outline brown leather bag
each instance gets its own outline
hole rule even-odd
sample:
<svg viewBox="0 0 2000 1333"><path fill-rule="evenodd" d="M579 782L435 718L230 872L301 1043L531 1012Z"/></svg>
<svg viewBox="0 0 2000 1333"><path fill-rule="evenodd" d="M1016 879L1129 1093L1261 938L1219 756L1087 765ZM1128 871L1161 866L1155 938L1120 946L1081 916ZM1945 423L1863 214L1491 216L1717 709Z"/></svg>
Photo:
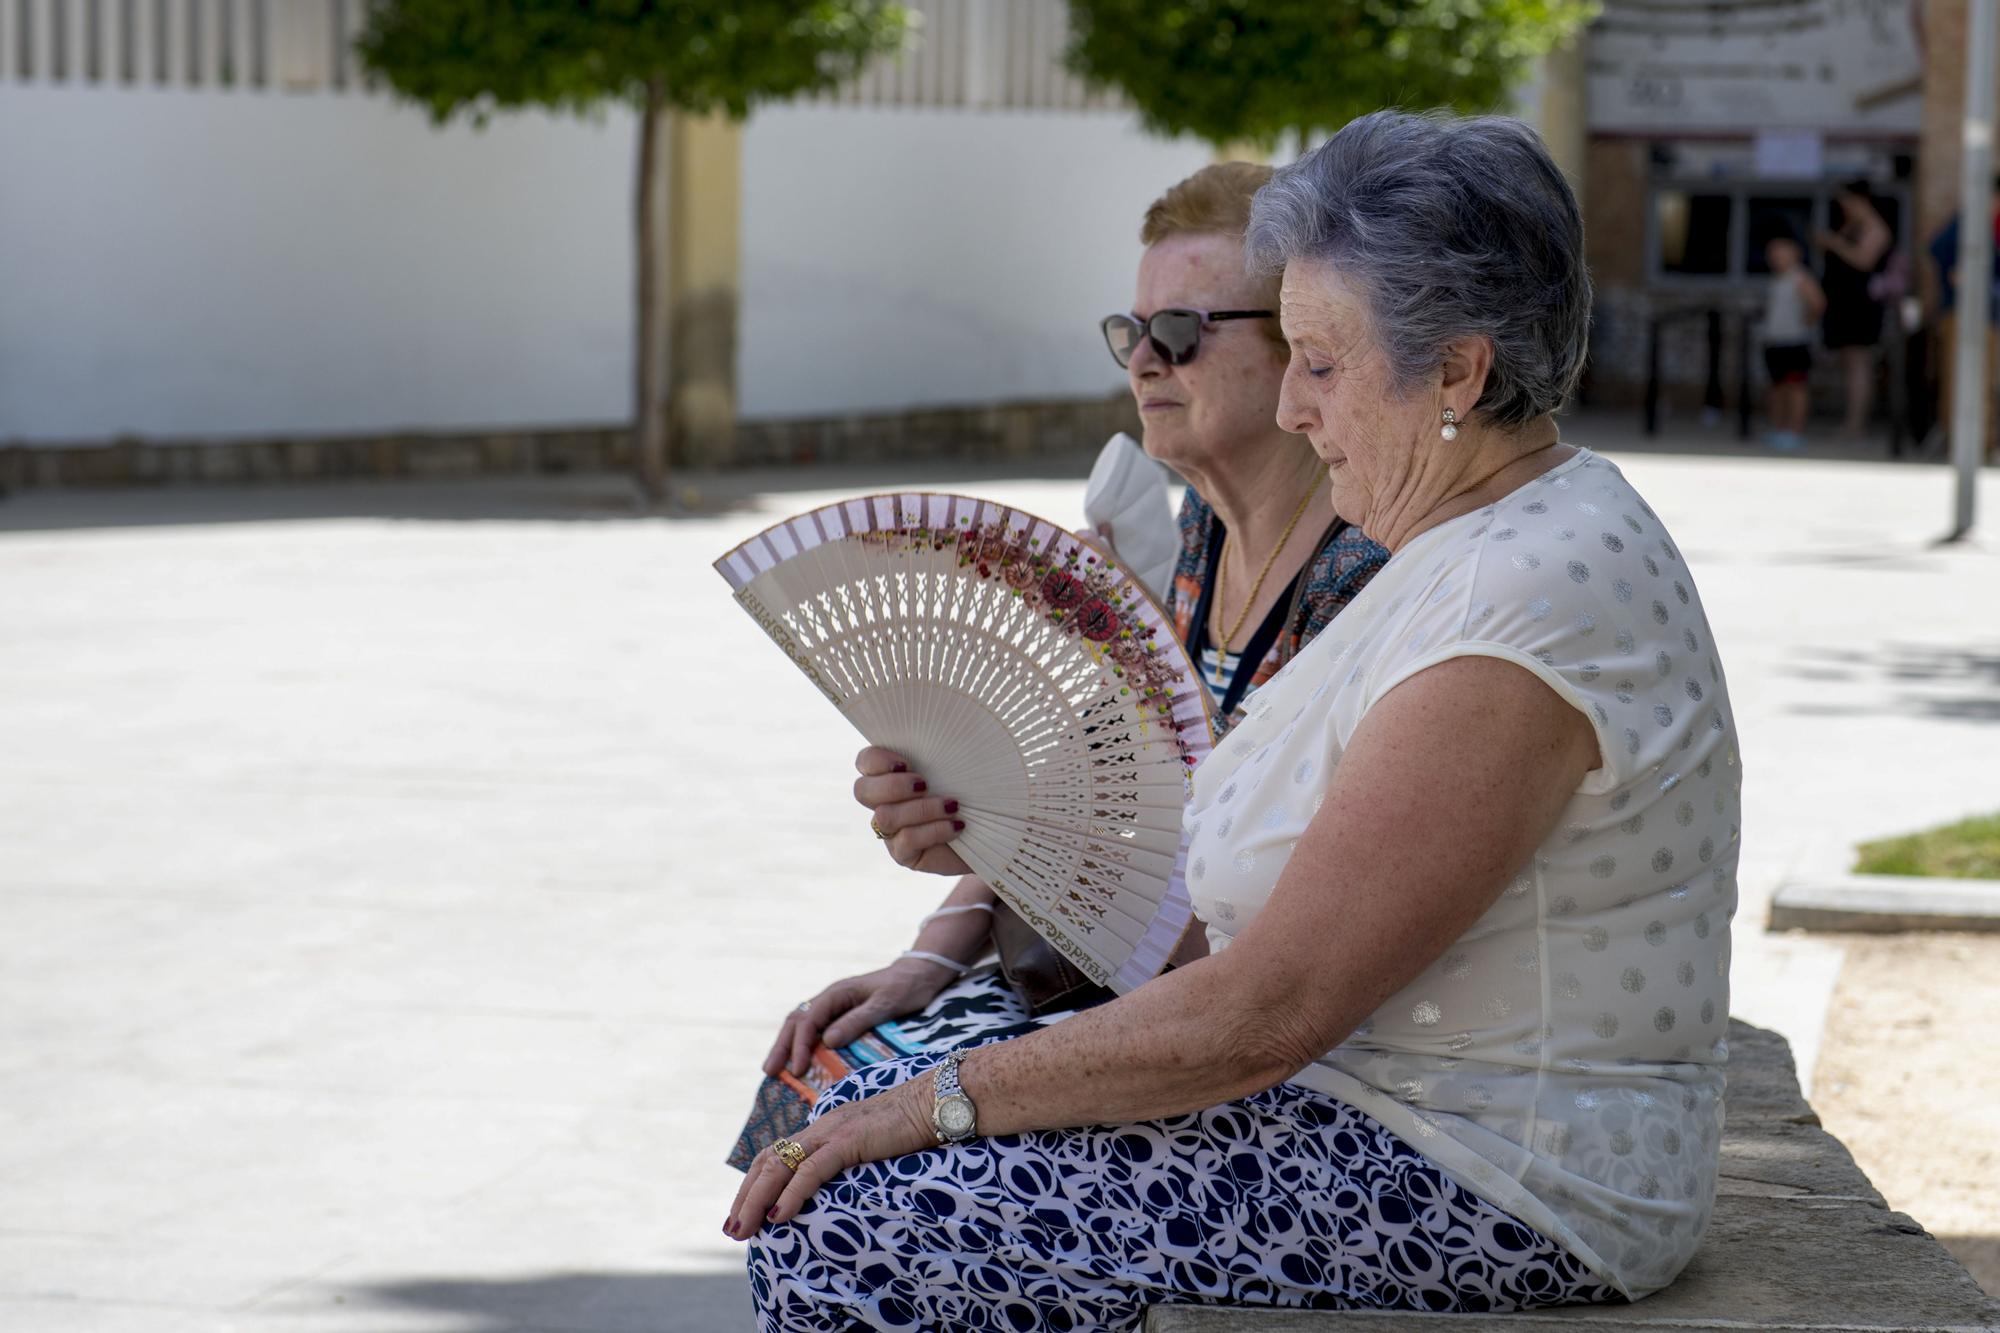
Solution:
<svg viewBox="0 0 2000 1333"><path fill-rule="evenodd" d="M1090 1007L1113 998L1113 992L1092 982L1004 902L998 902L993 912L992 935L999 957L1000 971L1033 1016L1069 1009Z"/></svg>

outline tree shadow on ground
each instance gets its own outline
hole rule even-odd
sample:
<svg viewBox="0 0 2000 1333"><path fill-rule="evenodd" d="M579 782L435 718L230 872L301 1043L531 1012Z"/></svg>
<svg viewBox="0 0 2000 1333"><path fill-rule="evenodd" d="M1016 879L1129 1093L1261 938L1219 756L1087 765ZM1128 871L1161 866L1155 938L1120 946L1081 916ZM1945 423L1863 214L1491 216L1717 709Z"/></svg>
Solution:
<svg viewBox="0 0 2000 1333"><path fill-rule="evenodd" d="M10 533L160 526L201 526L358 518L444 522L521 521L568 522L706 520L759 507L766 497L805 492L839 491L860 494L909 488L979 490L987 484L1032 479L1074 480L1079 500L1094 454L1047 454L1021 460L967 461L926 459L675 474L670 504L647 506L631 477L613 473L525 474L455 478L380 478L22 490L0 499L0 537Z"/></svg>
<svg viewBox="0 0 2000 1333"><path fill-rule="evenodd" d="M371 1286L350 1292L347 1299L458 1316L466 1333L709 1333L746 1333L755 1326L747 1278L741 1271L707 1273L560 1273L518 1278L437 1278Z"/></svg>
<svg viewBox="0 0 2000 1333"><path fill-rule="evenodd" d="M1766 563L1778 566L1814 566L1855 571L1877 572L1933 573L1945 567L1943 558L1935 547L1885 542L1880 546L1776 553L1766 558Z"/></svg>
<svg viewBox="0 0 2000 1333"><path fill-rule="evenodd" d="M1805 698L1787 710L1796 715L1843 717L1896 714L1946 721L2000 724L2000 645L1934 645L1891 643L1862 648L1799 648L1782 670L1786 676L1815 685L1888 684L1894 692L1886 699L1858 702Z"/></svg>

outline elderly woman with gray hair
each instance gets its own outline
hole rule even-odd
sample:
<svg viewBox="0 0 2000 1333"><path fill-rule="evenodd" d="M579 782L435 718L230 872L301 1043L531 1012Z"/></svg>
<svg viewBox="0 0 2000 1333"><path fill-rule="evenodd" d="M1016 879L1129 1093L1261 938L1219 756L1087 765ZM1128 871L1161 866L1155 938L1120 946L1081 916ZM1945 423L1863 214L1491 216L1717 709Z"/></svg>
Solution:
<svg viewBox="0 0 2000 1333"><path fill-rule="evenodd" d="M1282 272L1281 321L1291 349L1277 420L1307 437L1327 469L1335 507L1393 555L1344 615L1253 696L1249 714L1196 773L1186 820L1191 889L1212 953L1113 1001L1031 1034L865 1068L820 1100L796 1161L754 1165L724 1228L750 1244L751 1283L765 1330L1000 1328L1135 1329L1146 1305L1185 1302L1485 1311L1640 1297L1670 1282L1694 1252L1714 1200L1738 831L1740 757L1718 655L1680 548L1612 463L1560 440L1554 417L1584 364L1590 293L1575 197L1533 133L1515 121L1380 113L1352 123L1260 191L1245 246L1254 264ZM914 774L885 774L871 792L882 809L911 799Z"/></svg>

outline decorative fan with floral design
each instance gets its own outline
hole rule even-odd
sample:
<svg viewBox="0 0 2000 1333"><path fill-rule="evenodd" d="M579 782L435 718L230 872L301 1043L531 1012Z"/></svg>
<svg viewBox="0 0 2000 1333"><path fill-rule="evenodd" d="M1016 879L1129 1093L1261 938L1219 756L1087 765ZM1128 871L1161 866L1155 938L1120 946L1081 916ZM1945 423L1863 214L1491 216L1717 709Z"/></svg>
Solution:
<svg viewBox="0 0 2000 1333"><path fill-rule="evenodd" d="M1127 991L1162 970L1191 921L1180 824L1192 769L1213 744L1208 695L1161 608L1133 576L1104 552L1051 522L989 501L947 493L862 496L805 513L765 530L715 562L743 607L870 742L905 754L937 793L957 798L965 828L953 845L965 862L1093 981Z"/></svg>

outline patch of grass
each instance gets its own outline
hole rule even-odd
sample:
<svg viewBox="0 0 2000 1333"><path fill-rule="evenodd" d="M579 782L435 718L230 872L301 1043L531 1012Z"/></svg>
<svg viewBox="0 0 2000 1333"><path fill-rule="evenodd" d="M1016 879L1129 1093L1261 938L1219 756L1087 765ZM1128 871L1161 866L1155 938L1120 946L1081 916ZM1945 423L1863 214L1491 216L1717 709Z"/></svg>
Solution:
<svg viewBox="0 0 2000 1333"><path fill-rule="evenodd" d="M2000 879L2000 813L1969 818L1948 826L1860 845L1856 868L1857 873L1914 876Z"/></svg>

